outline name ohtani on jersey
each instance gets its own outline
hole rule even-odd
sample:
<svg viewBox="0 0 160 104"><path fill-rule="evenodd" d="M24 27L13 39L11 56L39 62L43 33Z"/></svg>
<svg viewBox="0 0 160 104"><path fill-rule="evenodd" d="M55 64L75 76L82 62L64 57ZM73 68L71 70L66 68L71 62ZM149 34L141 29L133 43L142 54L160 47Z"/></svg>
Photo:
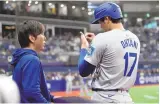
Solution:
<svg viewBox="0 0 160 104"><path fill-rule="evenodd" d="M138 45L138 44L135 40L131 39L126 39L122 41L121 42L123 48L130 47L132 47L137 49Z"/></svg>

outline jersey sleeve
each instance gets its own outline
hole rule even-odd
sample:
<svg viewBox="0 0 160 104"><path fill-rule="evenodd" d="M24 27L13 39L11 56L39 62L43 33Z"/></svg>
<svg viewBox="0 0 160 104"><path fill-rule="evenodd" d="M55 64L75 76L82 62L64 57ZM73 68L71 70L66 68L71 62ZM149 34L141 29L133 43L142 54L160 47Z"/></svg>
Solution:
<svg viewBox="0 0 160 104"><path fill-rule="evenodd" d="M87 53L84 59L89 63L95 66L99 65L98 64L98 62L99 64L102 59L102 57L104 53L106 48L106 44L102 42L102 41L99 37L95 37L95 40L94 38L90 46L87 50Z"/></svg>

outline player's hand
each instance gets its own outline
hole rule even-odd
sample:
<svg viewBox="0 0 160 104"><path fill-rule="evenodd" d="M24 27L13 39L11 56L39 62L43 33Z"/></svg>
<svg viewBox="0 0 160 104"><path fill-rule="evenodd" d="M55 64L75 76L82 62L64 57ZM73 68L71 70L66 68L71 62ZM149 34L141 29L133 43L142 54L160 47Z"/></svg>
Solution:
<svg viewBox="0 0 160 104"><path fill-rule="evenodd" d="M89 46L89 44L84 34L81 34L81 48L88 48Z"/></svg>
<svg viewBox="0 0 160 104"><path fill-rule="evenodd" d="M95 36L95 34L93 33L86 33L85 36L86 38L89 43L90 44L94 38Z"/></svg>

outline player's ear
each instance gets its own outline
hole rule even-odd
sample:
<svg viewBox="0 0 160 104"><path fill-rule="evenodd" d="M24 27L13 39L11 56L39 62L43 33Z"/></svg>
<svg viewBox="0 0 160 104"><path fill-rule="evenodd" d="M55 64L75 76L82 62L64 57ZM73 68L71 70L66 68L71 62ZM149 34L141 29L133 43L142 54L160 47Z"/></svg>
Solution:
<svg viewBox="0 0 160 104"><path fill-rule="evenodd" d="M30 35L29 34L29 39L33 44L35 42L36 38L34 36Z"/></svg>
<svg viewBox="0 0 160 104"><path fill-rule="evenodd" d="M109 24L109 17L105 17L104 19L104 23L107 24Z"/></svg>

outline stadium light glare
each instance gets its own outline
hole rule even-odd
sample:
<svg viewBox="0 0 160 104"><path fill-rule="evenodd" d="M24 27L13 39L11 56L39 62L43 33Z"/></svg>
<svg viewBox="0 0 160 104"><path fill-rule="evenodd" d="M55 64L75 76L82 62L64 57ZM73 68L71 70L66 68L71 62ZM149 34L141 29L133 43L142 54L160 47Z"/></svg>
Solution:
<svg viewBox="0 0 160 104"><path fill-rule="evenodd" d="M126 18L124 18L123 21L126 22L129 20Z"/></svg>
<svg viewBox="0 0 160 104"><path fill-rule="evenodd" d="M150 14L148 13L147 12L146 17L150 17Z"/></svg>
<svg viewBox="0 0 160 104"><path fill-rule="evenodd" d="M38 1L35 1L35 4L38 4Z"/></svg>
<svg viewBox="0 0 160 104"><path fill-rule="evenodd" d="M88 15L92 15L94 13L92 12L88 12Z"/></svg>
<svg viewBox="0 0 160 104"><path fill-rule="evenodd" d="M141 18L137 18L137 22L142 22L143 19Z"/></svg>
<svg viewBox="0 0 160 104"><path fill-rule="evenodd" d="M29 4L28 2L28 6L31 6L30 2Z"/></svg>
<svg viewBox="0 0 160 104"><path fill-rule="evenodd" d="M92 9L89 8L88 10L90 13Z"/></svg>
<svg viewBox="0 0 160 104"><path fill-rule="evenodd" d="M29 0L29 4L31 4L31 2L33 1Z"/></svg>
<svg viewBox="0 0 160 104"><path fill-rule="evenodd" d="M126 18L129 16L125 13L124 16Z"/></svg>
<svg viewBox="0 0 160 104"><path fill-rule="evenodd" d="M7 4L10 2L7 0L6 3Z"/></svg>
<svg viewBox="0 0 160 104"><path fill-rule="evenodd" d="M53 3L48 3L49 6L53 5L51 4Z"/></svg>
<svg viewBox="0 0 160 104"><path fill-rule="evenodd" d="M72 6L72 9L75 9L75 6Z"/></svg>
<svg viewBox="0 0 160 104"><path fill-rule="evenodd" d="M85 10L84 6L83 8L82 6L82 10Z"/></svg>
<svg viewBox="0 0 160 104"><path fill-rule="evenodd" d="M62 7L64 7L64 4L59 5Z"/></svg>
<svg viewBox="0 0 160 104"><path fill-rule="evenodd" d="M13 0L11 1L15 1L17 0Z"/></svg>

